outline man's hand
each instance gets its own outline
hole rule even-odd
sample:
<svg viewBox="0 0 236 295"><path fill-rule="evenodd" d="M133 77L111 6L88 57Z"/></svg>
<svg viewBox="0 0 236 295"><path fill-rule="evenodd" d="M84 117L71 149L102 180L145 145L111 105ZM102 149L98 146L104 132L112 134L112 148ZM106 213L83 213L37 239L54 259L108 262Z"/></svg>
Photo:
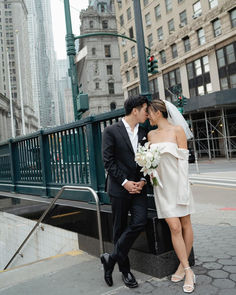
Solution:
<svg viewBox="0 0 236 295"><path fill-rule="evenodd" d="M138 194L140 193L142 189L145 184L145 182L143 181L136 182L132 181L127 181L124 186L125 189L131 194Z"/></svg>
<svg viewBox="0 0 236 295"><path fill-rule="evenodd" d="M143 187L146 183L144 180L142 180L136 183L137 187L137 189L141 192Z"/></svg>

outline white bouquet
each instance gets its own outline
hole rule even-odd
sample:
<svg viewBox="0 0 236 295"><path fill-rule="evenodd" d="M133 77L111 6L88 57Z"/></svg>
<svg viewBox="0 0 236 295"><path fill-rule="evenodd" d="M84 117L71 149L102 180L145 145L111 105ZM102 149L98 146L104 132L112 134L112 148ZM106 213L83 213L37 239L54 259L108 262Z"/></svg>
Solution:
<svg viewBox="0 0 236 295"><path fill-rule="evenodd" d="M140 167L142 167L141 172L143 172L144 176L149 175L153 186L157 186L160 183L158 174L156 170L160 161L160 152L157 146L158 145L150 145L150 142L146 142L144 146L138 145L138 148L135 156L135 160Z"/></svg>

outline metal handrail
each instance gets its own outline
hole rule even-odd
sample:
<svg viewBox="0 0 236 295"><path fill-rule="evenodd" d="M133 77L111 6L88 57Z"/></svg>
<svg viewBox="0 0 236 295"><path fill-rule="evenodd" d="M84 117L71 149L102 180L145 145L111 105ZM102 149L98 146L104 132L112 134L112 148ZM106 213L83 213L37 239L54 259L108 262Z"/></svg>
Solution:
<svg viewBox="0 0 236 295"><path fill-rule="evenodd" d="M28 235L17 250L8 263L4 268L4 270L6 270L26 243L39 225L43 220L52 207L61 195L62 195L63 191L67 189L72 190L78 190L87 191L91 192L96 202L97 212L98 232L99 236L100 252L101 255L104 251L104 246L102 236L101 222L100 209L99 199L97 194L93 189L89 187L75 186L63 186L58 193L54 198L48 207L44 212L35 225Z"/></svg>

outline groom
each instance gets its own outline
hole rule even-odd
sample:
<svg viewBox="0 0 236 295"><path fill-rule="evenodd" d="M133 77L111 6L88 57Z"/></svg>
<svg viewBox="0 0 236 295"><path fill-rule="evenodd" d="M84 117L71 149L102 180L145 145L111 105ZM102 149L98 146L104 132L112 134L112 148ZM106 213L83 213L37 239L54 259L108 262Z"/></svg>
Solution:
<svg viewBox="0 0 236 295"><path fill-rule="evenodd" d="M103 159L105 168L108 174L107 183L107 190L111 200L113 223L113 231L114 249L112 254L105 253L101 255L101 259L104 269L104 278L109 287L113 285L112 274L116 262L117 262L124 282L127 287L134 288L139 286L134 276L130 271L130 265L128 255L129 250L137 237L144 230L147 220L147 199L145 186L146 181L134 159L138 143L144 144L146 142L147 132L138 124L146 122L147 116L147 107L148 101L146 97L140 96L130 97L124 102L125 113L125 117L119 122L105 128L103 134ZM130 225L127 223L129 211L131 215Z"/></svg>

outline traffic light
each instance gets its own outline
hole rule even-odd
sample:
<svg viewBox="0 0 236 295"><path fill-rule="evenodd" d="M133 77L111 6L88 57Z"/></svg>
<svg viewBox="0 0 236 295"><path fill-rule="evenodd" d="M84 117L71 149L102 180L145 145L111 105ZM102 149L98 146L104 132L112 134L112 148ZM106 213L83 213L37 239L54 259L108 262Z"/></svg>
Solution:
<svg viewBox="0 0 236 295"><path fill-rule="evenodd" d="M179 111L183 114L184 109L184 105L188 104L187 103L187 98L182 95L178 95L177 100L177 107Z"/></svg>
<svg viewBox="0 0 236 295"><path fill-rule="evenodd" d="M154 74L158 73L157 67L158 69L157 61L154 56L153 54L152 56L148 56L147 60L148 68L148 73Z"/></svg>

